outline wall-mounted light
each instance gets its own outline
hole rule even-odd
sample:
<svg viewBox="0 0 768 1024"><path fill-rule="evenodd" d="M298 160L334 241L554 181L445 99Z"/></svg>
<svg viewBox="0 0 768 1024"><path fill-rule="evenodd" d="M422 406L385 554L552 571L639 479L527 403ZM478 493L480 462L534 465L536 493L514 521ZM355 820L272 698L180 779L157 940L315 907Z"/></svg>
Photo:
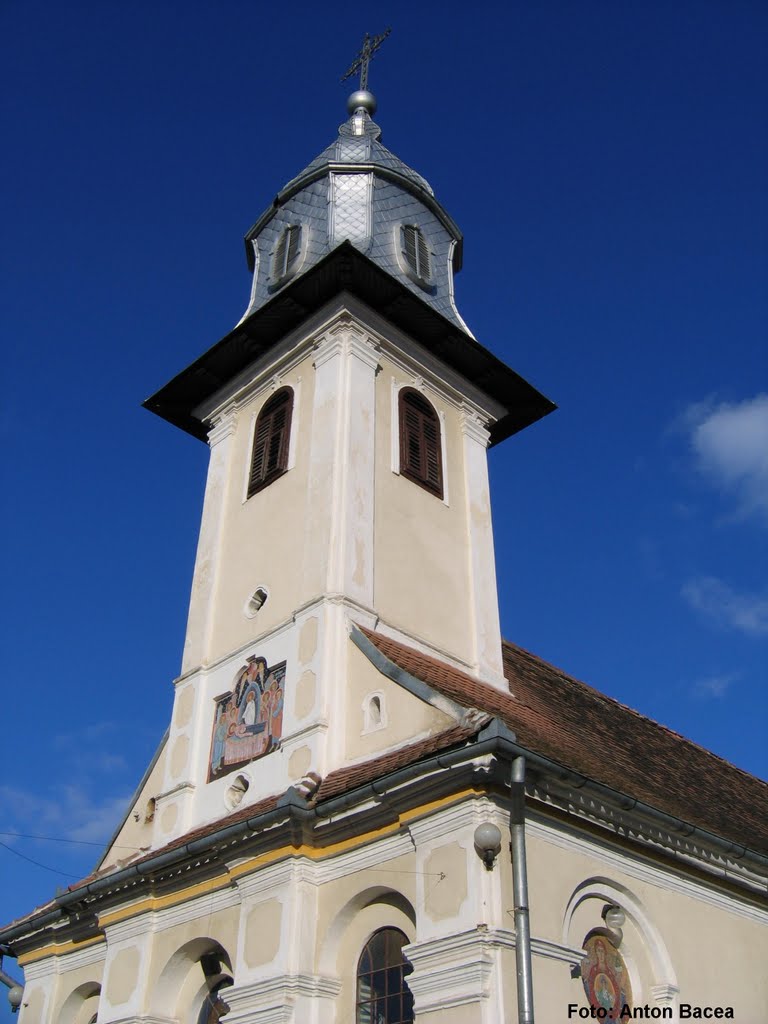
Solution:
<svg viewBox="0 0 768 1024"><path fill-rule="evenodd" d="M491 822L484 822L477 826L474 833L474 843L476 851L481 858L487 870L492 870L495 860L501 849L501 833L498 827Z"/></svg>
<svg viewBox="0 0 768 1024"><path fill-rule="evenodd" d="M626 918L624 911L618 905L606 905L602 912L602 916L609 931L614 945L618 948L622 942L623 936L622 926L625 922Z"/></svg>
<svg viewBox="0 0 768 1024"><path fill-rule="evenodd" d="M24 991L23 986L19 985L13 985L8 992L8 1000L10 1004L12 1013L17 1013L22 1002Z"/></svg>

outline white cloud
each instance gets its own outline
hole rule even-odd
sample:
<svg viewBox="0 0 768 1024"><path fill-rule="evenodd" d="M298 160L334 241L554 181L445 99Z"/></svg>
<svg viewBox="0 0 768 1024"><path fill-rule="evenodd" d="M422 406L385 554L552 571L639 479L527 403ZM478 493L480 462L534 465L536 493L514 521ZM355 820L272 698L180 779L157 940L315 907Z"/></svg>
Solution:
<svg viewBox="0 0 768 1024"><path fill-rule="evenodd" d="M690 581L683 586L682 595L689 605L719 626L732 629L755 636L768 634L768 595L739 593L722 581L712 577L701 577Z"/></svg>
<svg viewBox="0 0 768 1024"><path fill-rule="evenodd" d="M5 820L9 825L8 830L49 837L87 842L106 842L127 810L130 795L109 793L95 795L86 787L76 784L53 786L44 792L7 785L0 785L0 801L5 809Z"/></svg>
<svg viewBox="0 0 768 1024"><path fill-rule="evenodd" d="M736 673L715 675L702 678L696 681L692 688L693 694L698 697L704 699L718 699L724 697L731 686L737 678Z"/></svg>
<svg viewBox="0 0 768 1024"><path fill-rule="evenodd" d="M762 393L738 403L700 403L690 407L683 418L699 470L720 489L735 496L742 516L755 516L768 523L768 394Z"/></svg>

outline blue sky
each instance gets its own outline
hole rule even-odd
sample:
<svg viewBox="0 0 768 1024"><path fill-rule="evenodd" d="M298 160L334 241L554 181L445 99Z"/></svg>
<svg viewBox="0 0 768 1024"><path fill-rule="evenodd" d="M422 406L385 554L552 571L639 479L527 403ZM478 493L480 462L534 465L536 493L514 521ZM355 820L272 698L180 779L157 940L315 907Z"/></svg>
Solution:
<svg viewBox="0 0 768 1024"><path fill-rule="evenodd" d="M370 72L385 144L424 175L465 234L465 266L455 285L459 307L478 339L555 401L560 411L490 453L503 635L754 773L766 775L768 448L766 122L768 10L757 2L426 4L368 5L363 21L329 5L38 3L7 3L1 15L6 195L2 260L5 377L3 478L4 768L0 790L0 832L51 837L43 841L0 835L0 919L10 920L90 869L167 724L179 664L206 467L206 448L139 408L142 400L226 333L242 315L250 289L241 237L281 187L334 138L349 89L338 83L366 31L394 28Z"/></svg>

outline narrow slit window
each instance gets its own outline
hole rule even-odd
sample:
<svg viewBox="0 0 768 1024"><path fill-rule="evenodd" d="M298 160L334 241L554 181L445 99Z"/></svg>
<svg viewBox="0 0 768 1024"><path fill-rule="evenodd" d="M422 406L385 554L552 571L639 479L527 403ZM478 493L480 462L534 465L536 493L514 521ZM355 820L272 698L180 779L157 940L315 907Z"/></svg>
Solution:
<svg viewBox="0 0 768 1024"><path fill-rule="evenodd" d="M247 497L249 498L258 491L267 486L287 470L293 398L293 391L289 388L283 388L275 393L266 403L259 414L255 428Z"/></svg>
<svg viewBox="0 0 768 1024"><path fill-rule="evenodd" d="M400 458L400 473L438 496L443 498L443 481L440 424L437 413L429 401L419 392L411 388L404 388L399 395Z"/></svg>

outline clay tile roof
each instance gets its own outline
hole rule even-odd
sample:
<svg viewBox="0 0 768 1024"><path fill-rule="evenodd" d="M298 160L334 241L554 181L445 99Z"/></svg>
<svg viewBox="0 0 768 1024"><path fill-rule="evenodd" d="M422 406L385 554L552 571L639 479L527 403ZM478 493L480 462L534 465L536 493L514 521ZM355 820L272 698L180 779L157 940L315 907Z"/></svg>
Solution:
<svg viewBox="0 0 768 1024"><path fill-rule="evenodd" d="M477 733L477 729L472 727L455 726L438 734L367 761L334 771L325 778L319 788L316 800L317 804L335 795L353 790L399 769L415 763L432 754L464 742Z"/></svg>
<svg viewBox="0 0 768 1024"><path fill-rule="evenodd" d="M627 707L511 643L503 643L504 671L512 692L508 695L442 662L376 632L362 631L389 660L463 706L479 708L501 719L516 734L520 745L576 772L679 819L758 852L768 853L768 785L682 736Z"/></svg>

